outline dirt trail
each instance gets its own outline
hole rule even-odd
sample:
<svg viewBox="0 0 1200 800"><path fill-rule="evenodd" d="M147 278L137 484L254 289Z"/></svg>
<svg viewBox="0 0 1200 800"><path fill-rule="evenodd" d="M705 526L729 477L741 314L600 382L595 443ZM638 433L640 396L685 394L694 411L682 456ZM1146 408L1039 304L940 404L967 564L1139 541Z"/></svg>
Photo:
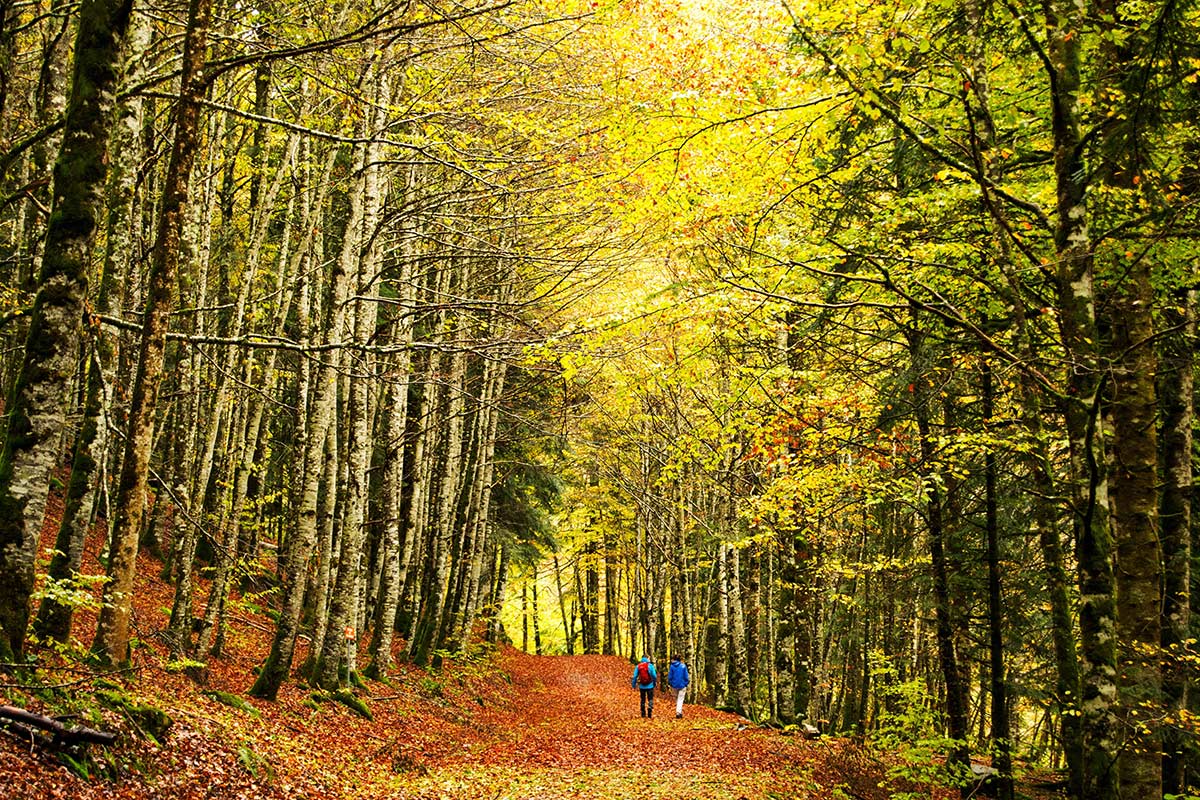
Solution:
<svg viewBox="0 0 1200 800"><path fill-rule="evenodd" d="M436 759L428 771L405 788L422 798L461 796L503 798L765 798L810 796L812 784L811 744L747 725L737 716L687 703L682 720L674 717L674 698L664 693L656 698L654 719L640 718L637 692L629 686L633 667L623 658L608 656L531 656L510 651L502 661L513 682L508 703L476 714L475 721L488 736L477 745Z"/></svg>

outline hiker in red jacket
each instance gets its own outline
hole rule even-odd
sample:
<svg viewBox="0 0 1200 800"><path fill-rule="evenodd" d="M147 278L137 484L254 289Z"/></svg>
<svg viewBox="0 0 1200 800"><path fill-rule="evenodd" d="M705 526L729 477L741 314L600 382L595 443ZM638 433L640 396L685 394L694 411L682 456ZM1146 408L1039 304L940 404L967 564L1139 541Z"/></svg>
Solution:
<svg viewBox="0 0 1200 800"><path fill-rule="evenodd" d="M657 672L654 664L649 660L648 656L643 656L635 668L630 685L639 690L640 697L641 717L646 718L652 718L653 708L654 692L658 682Z"/></svg>

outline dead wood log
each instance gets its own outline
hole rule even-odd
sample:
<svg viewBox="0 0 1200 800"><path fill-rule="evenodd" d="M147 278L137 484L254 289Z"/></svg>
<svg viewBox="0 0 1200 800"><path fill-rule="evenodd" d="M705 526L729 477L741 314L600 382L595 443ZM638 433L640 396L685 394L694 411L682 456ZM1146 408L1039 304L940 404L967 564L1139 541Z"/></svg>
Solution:
<svg viewBox="0 0 1200 800"><path fill-rule="evenodd" d="M10 728L27 735L36 731L44 731L50 734L33 737L43 747L53 748L68 747L81 744L93 744L110 745L116 740L116 733L101 731L81 726L69 727L60 721L43 715L13 706L0 706L0 725Z"/></svg>

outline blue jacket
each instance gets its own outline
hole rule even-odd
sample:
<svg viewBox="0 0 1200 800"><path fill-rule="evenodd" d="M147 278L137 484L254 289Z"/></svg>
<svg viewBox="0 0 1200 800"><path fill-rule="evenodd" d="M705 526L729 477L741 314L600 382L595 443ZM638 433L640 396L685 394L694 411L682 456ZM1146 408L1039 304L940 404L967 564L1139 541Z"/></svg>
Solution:
<svg viewBox="0 0 1200 800"><path fill-rule="evenodd" d="M642 662L648 663L651 682L647 684L638 683L638 669L636 664L631 679L631 686L636 688L645 690L654 688L658 682L657 672L654 664L643 657Z"/></svg>
<svg viewBox="0 0 1200 800"><path fill-rule="evenodd" d="M681 661L675 660L670 663L668 674L668 682L669 686L675 689L679 689L687 687L690 682L690 677L688 667Z"/></svg>

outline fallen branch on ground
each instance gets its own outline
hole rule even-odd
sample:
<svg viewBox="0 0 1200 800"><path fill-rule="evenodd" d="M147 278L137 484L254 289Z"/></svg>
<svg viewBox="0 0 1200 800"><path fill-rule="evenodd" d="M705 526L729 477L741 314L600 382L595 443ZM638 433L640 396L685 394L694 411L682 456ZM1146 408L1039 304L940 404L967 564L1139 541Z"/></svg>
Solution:
<svg viewBox="0 0 1200 800"><path fill-rule="evenodd" d="M0 725L20 734L23 739L27 739L44 748L55 749L88 743L110 745L116 740L116 734L80 726L69 728L61 721L13 706L0 706Z"/></svg>

